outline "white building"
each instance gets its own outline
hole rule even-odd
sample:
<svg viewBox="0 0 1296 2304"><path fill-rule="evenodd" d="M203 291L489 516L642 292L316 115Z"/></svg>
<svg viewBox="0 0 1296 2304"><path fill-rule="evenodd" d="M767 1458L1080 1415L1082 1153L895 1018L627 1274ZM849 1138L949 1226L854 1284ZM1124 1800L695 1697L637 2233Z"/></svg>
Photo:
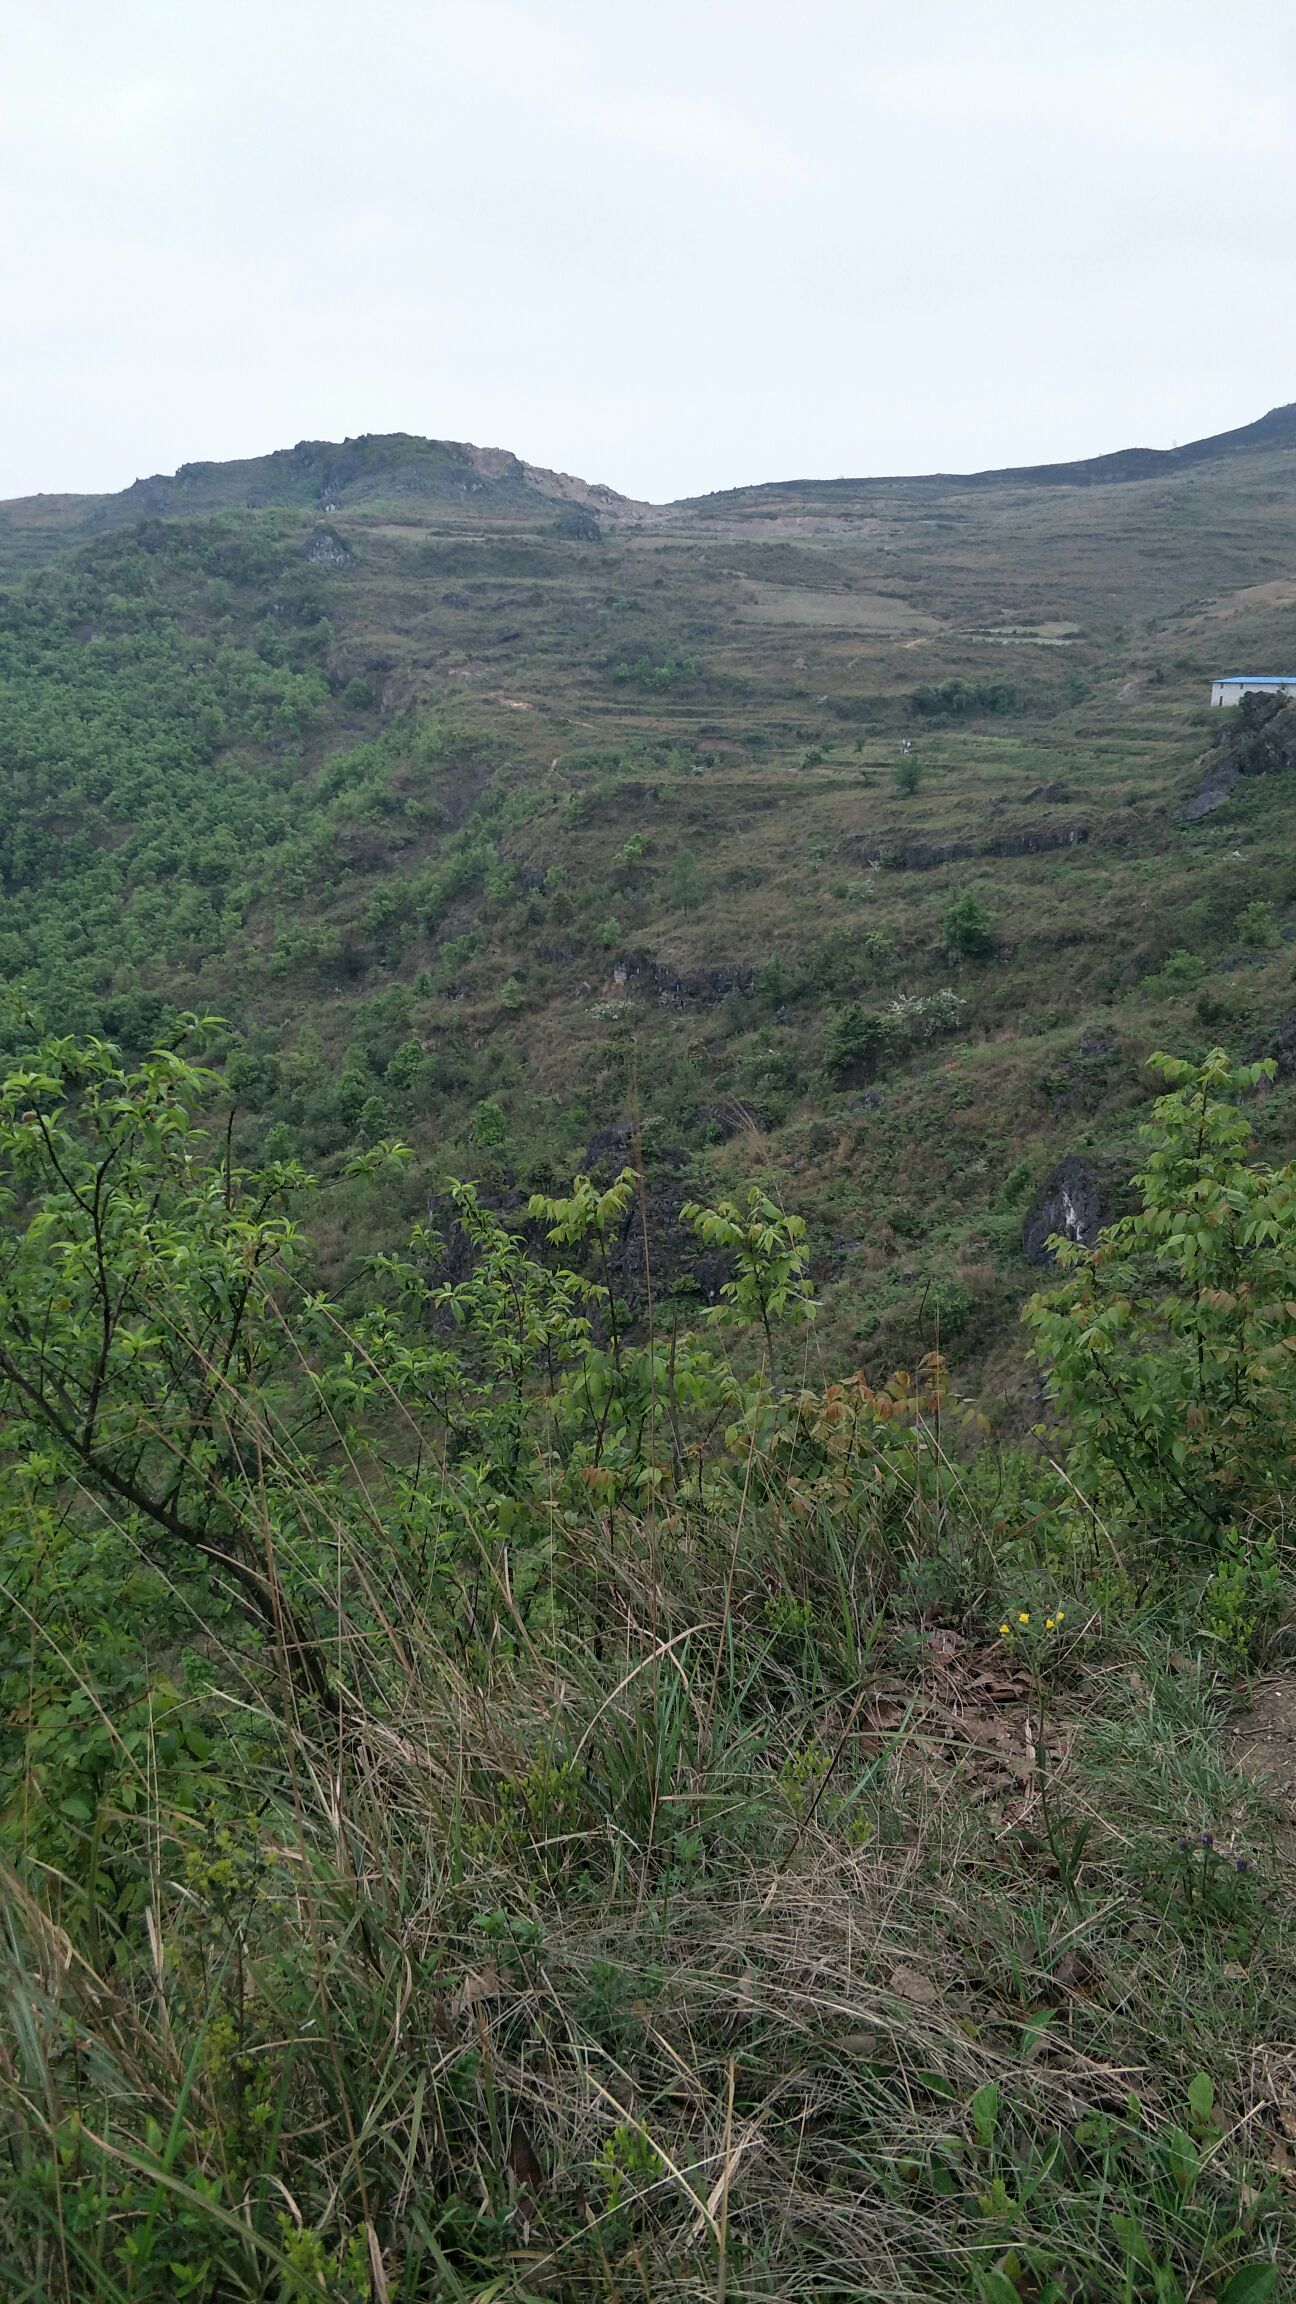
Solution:
<svg viewBox="0 0 1296 2304"><path fill-rule="evenodd" d="M1212 706L1232 706L1238 704L1245 694L1257 692L1281 694L1296 692L1296 675L1233 675L1216 679L1212 684L1211 701Z"/></svg>

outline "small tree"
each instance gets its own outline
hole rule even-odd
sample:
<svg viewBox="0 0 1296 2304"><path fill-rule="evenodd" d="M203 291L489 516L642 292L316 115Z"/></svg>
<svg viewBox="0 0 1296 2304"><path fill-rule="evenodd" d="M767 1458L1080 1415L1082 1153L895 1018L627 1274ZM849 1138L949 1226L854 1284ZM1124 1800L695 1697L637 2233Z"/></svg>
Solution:
<svg viewBox="0 0 1296 2304"><path fill-rule="evenodd" d="M263 1388L283 1379L283 1332L275 1291L303 1250L289 1206L310 1180L294 1166L244 1173L195 1117L216 1079L174 1050L156 1050L133 1068L106 1042L48 1039L0 1085L0 1482L25 1476L56 1497L62 1517L97 1505L100 1528L120 1523L142 1556L163 1568L195 1568L225 1590L282 1649L301 1685L319 1697L328 1691L327 1667L284 1587L284 1564L268 1565L261 1503L249 1491L247 1466L261 1462L267 1429Z"/></svg>
<svg viewBox="0 0 1296 2304"><path fill-rule="evenodd" d="M687 1202L680 1211L707 1247L724 1251L733 1259L734 1277L723 1285L715 1315L760 1325L765 1340L771 1379L775 1372L774 1325L803 1325L813 1320L817 1307L808 1271L805 1222L800 1216L787 1214L757 1185L748 1188L745 1208L726 1199L713 1207Z"/></svg>
<svg viewBox="0 0 1296 2304"><path fill-rule="evenodd" d="M841 1082L870 1073L875 1067L886 1038L884 1027L878 1016L866 1010L857 1002L850 1002L831 1019L825 1034L822 1059L824 1071L832 1081Z"/></svg>
<svg viewBox="0 0 1296 2304"><path fill-rule="evenodd" d="M1270 1061L1232 1070L1222 1049L1197 1066L1160 1055L1150 1060L1167 1085L1141 1135L1147 1153L1138 1212L1104 1229L1092 1251L1063 1240L1055 1244L1064 1279L1025 1307L1051 1397L1070 1427L1072 1469L1077 1485L1099 1508L1174 1542L1218 1537L1228 1524L1283 1509L1296 1477L1296 1170L1250 1164L1246 1157L1251 1130L1238 1100L1276 1069Z"/></svg>
<svg viewBox="0 0 1296 2304"><path fill-rule="evenodd" d="M502 1149L509 1139L506 1116L501 1106L493 1100L488 1099L479 1104L474 1114L471 1131L473 1143L480 1149L493 1151Z"/></svg>
<svg viewBox="0 0 1296 2304"><path fill-rule="evenodd" d="M1275 917L1273 904L1269 900L1255 899L1241 909L1235 920L1235 932L1241 945L1246 948L1258 950L1274 949L1281 943L1281 934Z"/></svg>
<svg viewBox="0 0 1296 2304"><path fill-rule="evenodd" d="M702 879L696 859L687 847L679 852L671 865L668 880L668 890L671 902L685 912L698 908L702 898Z"/></svg>
<svg viewBox="0 0 1296 2304"><path fill-rule="evenodd" d="M973 891L968 890L953 902L943 915L942 930L948 950L960 958L983 959L992 956L996 946L993 915L982 899Z"/></svg>

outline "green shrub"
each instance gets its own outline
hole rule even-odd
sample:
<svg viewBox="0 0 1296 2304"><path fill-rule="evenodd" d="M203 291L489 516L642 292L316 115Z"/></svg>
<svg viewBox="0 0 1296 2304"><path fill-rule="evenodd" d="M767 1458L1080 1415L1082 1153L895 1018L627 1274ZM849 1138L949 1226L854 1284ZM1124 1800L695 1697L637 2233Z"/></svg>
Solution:
<svg viewBox="0 0 1296 2304"><path fill-rule="evenodd" d="M980 896L970 889L954 901L942 916L942 931L947 948L959 958L984 959L991 957L996 947L993 914Z"/></svg>
<svg viewBox="0 0 1296 2304"><path fill-rule="evenodd" d="M1235 932L1239 943L1248 949L1267 950L1276 948L1282 941L1272 902L1264 899L1250 901L1238 914L1235 923Z"/></svg>
<svg viewBox="0 0 1296 2304"><path fill-rule="evenodd" d="M821 1061L829 1079L841 1083L871 1075L886 1044L887 1033L880 1017L866 1010L857 1002L851 1002L830 1021L825 1033Z"/></svg>
<svg viewBox="0 0 1296 2304"><path fill-rule="evenodd" d="M1167 1087L1139 1135L1145 1151L1138 1212L1105 1228L1093 1249L1059 1241L1060 1285L1035 1296L1026 1309L1050 1394L1070 1433L1073 1476L1095 1504L1162 1551L1221 1542L1226 1527L1271 1524L1284 1512L1296 1475L1296 1356L1291 1347L1296 1287L1296 1169L1249 1163L1250 1126L1240 1101L1276 1069L1270 1061L1232 1070L1222 1049L1197 1066L1159 1055L1151 1060Z"/></svg>
<svg viewBox="0 0 1296 2304"><path fill-rule="evenodd" d="M508 1126L505 1113L497 1102L486 1100L479 1104L474 1114L472 1124L472 1140L481 1150L500 1150L508 1142Z"/></svg>

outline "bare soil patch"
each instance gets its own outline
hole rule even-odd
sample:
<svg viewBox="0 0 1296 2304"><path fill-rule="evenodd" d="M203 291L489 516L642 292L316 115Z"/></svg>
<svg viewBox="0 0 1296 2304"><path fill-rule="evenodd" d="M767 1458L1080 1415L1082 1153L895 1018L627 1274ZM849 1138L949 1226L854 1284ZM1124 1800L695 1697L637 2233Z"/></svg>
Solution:
<svg viewBox="0 0 1296 2304"><path fill-rule="evenodd" d="M1280 1838L1287 1849L1296 1848L1296 1672L1284 1674L1260 1686L1251 1705L1228 1724L1224 1734L1234 1767L1259 1779L1271 1795L1280 1819Z"/></svg>

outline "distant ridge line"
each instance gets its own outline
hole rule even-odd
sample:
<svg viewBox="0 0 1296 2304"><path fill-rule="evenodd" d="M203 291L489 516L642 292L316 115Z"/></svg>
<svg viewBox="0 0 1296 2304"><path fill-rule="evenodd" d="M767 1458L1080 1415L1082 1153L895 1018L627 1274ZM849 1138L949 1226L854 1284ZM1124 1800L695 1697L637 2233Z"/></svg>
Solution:
<svg viewBox="0 0 1296 2304"><path fill-rule="evenodd" d="M828 503L894 490L969 491L999 487L1095 486L1167 476L1226 457L1276 449L1296 449L1296 401L1276 407L1254 422L1169 449L1132 447L1084 459L974 471L757 481L655 505L635 500L607 486L533 464L509 451L408 433L358 435L339 442L308 440L256 457L186 462L172 474L153 474L115 492L83 494L54 491L0 501L4 528L44 521L67 532L79 522L83 534L149 517L283 505L328 514L392 496L447 502L473 498L507 513L528 506L534 516L571 503L616 520L637 520L646 514L712 511L757 500L812 496Z"/></svg>
<svg viewBox="0 0 1296 2304"><path fill-rule="evenodd" d="M1024 466L988 468L970 473L940 472L758 482L680 501L696 505L760 493L807 490L829 494L854 490L919 486L968 489L1000 485L1047 486L1089 486L1156 477L1232 454L1271 448L1296 447L1296 402L1276 407L1252 423L1168 449L1128 448L1084 459Z"/></svg>

